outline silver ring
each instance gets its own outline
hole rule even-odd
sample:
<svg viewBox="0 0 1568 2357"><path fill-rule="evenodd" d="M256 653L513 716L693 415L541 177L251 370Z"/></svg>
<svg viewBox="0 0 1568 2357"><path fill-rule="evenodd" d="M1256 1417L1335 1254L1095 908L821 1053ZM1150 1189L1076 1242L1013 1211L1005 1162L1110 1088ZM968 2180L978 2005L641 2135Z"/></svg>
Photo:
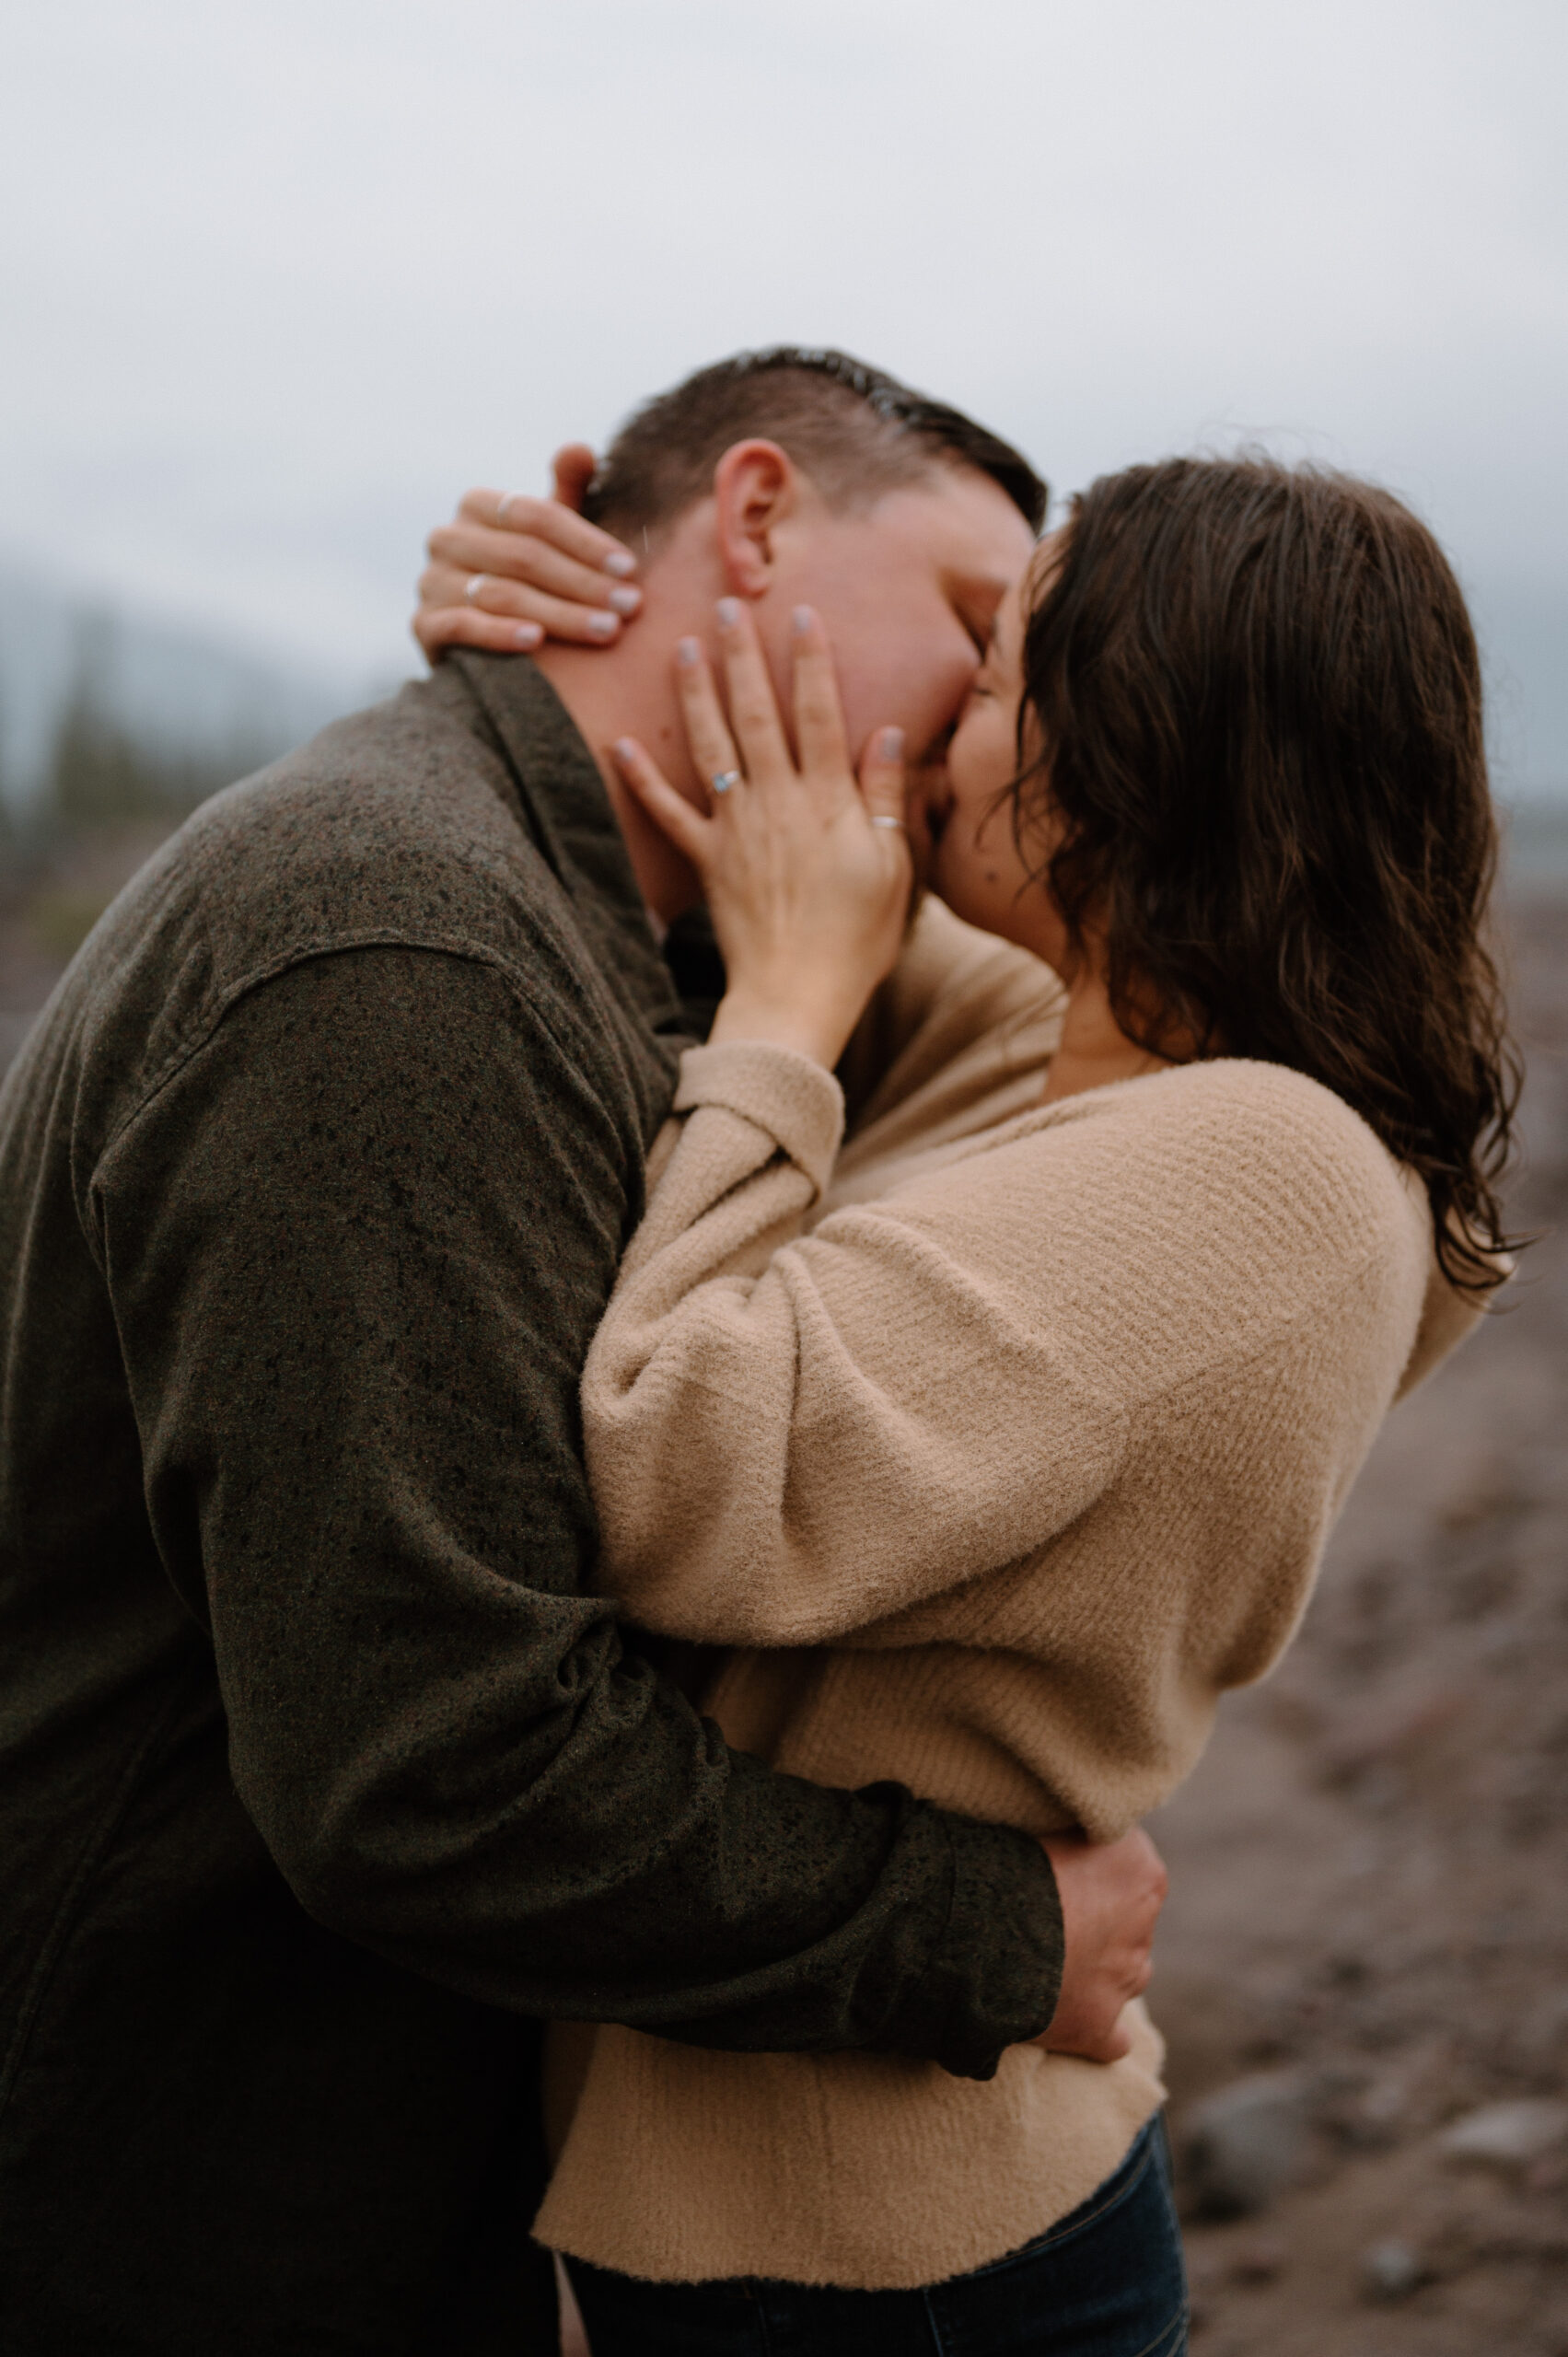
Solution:
<svg viewBox="0 0 1568 2357"><path fill-rule="evenodd" d="M486 574L478 573L469 578L465 585L464 593L465 599L470 603L476 603L479 591L489 578Z"/></svg>
<svg viewBox="0 0 1568 2357"><path fill-rule="evenodd" d="M736 769L729 769L714 774L710 781L712 791L718 795L724 795L741 781L742 772Z"/></svg>
<svg viewBox="0 0 1568 2357"><path fill-rule="evenodd" d="M871 819L871 824L875 827L900 830L908 833L907 822L890 815L881 814L874 814Z"/></svg>

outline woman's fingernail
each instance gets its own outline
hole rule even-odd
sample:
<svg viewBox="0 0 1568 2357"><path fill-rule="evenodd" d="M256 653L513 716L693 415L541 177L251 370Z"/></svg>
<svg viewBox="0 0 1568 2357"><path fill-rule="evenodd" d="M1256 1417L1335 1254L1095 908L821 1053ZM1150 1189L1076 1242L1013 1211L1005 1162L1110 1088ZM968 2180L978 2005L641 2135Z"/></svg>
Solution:
<svg viewBox="0 0 1568 2357"><path fill-rule="evenodd" d="M896 761L901 758L905 740L903 729L897 726L886 726L881 733L881 758L888 762Z"/></svg>
<svg viewBox="0 0 1568 2357"><path fill-rule="evenodd" d="M678 641L676 650L677 660L682 668L694 668L701 659L701 646L697 637L688 636Z"/></svg>
<svg viewBox="0 0 1568 2357"><path fill-rule="evenodd" d="M585 626L593 634L601 638L608 638L615 634L620 626L618 618L614 613L594 610L587 615Z"/></svg>
<svg viewBox="0 0 1568 2357"><path fill-rule="evenodd" d="M642 602L642 593L638 588L632 586L619 586L609 590L607 603L618 613L624 616L630 616L637 611Z"/></svg>
<svg viewBox="0 0 1568 2357"><path fill-rule="evenodd" d="M807 605L799 605L793 610L792 620L793 627L796 634L804 635L811 631L816 620L814 610Z"/></svg>
<svg viewBox="0 0 1568 2357"><path fill-rule="evenodd" d="M740 620L741 610L740 601L733 597L725 597L717 602L716 611L720 626L727 630L735 628Z"/></svg>
<svg viewBox="0 0 1568 2357"><path fill-rule="evenodd" d="M602 570L612 575L623 578L635 571L636 560L630 551L617 548L610 552L602 561Z"/></svg>
<svg viewBox="0 0 1568 2357"><path fill-rule="evenodd" d="M622 737L615 741L612 749L615 757L621 764L629 766L633 763L636 752L635 742L628 737Z"/></svg>
<svg viewBox="0 0 1568 2357"><path fill-rule="evenodd" d="M515 625L515 642L519 649L529 650L537 647L542 640L543 633L541 626L535 622L526 621Z"/></svg>

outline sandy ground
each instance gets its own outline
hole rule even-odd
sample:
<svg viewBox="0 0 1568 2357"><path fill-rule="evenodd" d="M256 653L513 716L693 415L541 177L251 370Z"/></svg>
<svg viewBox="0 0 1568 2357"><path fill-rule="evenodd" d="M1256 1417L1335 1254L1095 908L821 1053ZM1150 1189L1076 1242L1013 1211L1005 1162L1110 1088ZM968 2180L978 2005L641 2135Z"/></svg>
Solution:
<svg viewBox="0 0 1568 2357"><path fill-rule="evenodd" d="M1559 1227L1568 1211L1568 888L1518 893L1510 910L1516 1022L1527 1050L1527 1157L1509 1196L1516 1227L1541 1231L1503 1309L1390 1422L1352 1499L1300 1641L1272 1680L1230 1703L1202 1769L1155 1826L1173 1872L1152 2002L1171 2043L1172 2128L1179 2149L1200 2100L1258 2072L1286 2073L1308 2120L1298 2179L1253 2216L1187 2220L1200 2357L1568 2357L1568 2146L1513 2168L1455 2164L1439 2148L1444 2125L1493 2100L1568 2093L1568 1245ZM75 907L119 880L90 866L60 879L43 908L0 904L0 1069L52 983ZM1380 2293L1368 2272L1368 2253L1393 2244L1408 2289Z"/></svg>

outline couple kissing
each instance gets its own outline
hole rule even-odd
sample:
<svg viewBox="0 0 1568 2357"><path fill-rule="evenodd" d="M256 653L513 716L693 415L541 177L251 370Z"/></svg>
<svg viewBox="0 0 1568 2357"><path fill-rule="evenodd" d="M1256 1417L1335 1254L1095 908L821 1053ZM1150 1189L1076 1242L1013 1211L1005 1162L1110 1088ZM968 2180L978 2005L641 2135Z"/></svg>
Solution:
<svg viewBox="0 0 1568 2357"><path fill-rule="evenodd" d="M602 459L564 451L552 503L476 492L433 543L419 627L434 675L208 803L141 872L86 942L0 1094L0 1619L6 1630L2 2324L7 2351L477 2357L553 2349L558 2253L596 2352L901 2350L1174 2357L1187 2334L1155 2028L1142 2001L1164 1875L1139 1822L1192 1768L1224 1689L1262 1676L1291 1638L1333 1520L1387 1411L1469 1328L1506 1267L1493 1181L1509 1136L1511 1073L1483 929L1494 853L1474 639L1451 569L1420 521L1372 485L1261 460L1169 460L1100 479L1043 540L1046 489L1021 454L966 417L840 354L777 348L709 367L637 412Z"/></svg>

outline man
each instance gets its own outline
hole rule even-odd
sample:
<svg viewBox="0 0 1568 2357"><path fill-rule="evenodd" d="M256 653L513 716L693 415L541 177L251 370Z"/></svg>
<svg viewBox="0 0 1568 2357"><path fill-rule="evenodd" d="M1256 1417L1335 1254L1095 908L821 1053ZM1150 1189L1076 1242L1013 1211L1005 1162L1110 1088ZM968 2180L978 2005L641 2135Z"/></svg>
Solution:
<svg viewBox="0 0 1568 2357"><path fill-rule="evenodd" d="M938 738L963 691L991 607L1028 550L1041 493L1021 460L966 421L810 355L704 372L610 457L648 533L647 632L602 660L553 648L537 664L471 654L205 807L134 881L84 948L0 1096L0 1627L4 1639L0 2343L11 2357L545 2351L555 2328L548 2270L526 2233L544 2177L537 2119L537 2020L551 2013L621 2020L720 2048L900 2050L984 2076L1005 2043L1040 2034L1098 2053L1143 1966L1160 1884L1151 1852L1043 1852L1016 1832L950 1817L892 1788L831 1794L730 1754L592 1596L594 1527L576 1439L579 1366L643 1201L645 1158L693 1024L654 938L691 891L612 799L592 757L609 708L658 746L668 693L654 650L726 592L752 598L766 626L808 598L838 636L850 714Z"/></svg>

